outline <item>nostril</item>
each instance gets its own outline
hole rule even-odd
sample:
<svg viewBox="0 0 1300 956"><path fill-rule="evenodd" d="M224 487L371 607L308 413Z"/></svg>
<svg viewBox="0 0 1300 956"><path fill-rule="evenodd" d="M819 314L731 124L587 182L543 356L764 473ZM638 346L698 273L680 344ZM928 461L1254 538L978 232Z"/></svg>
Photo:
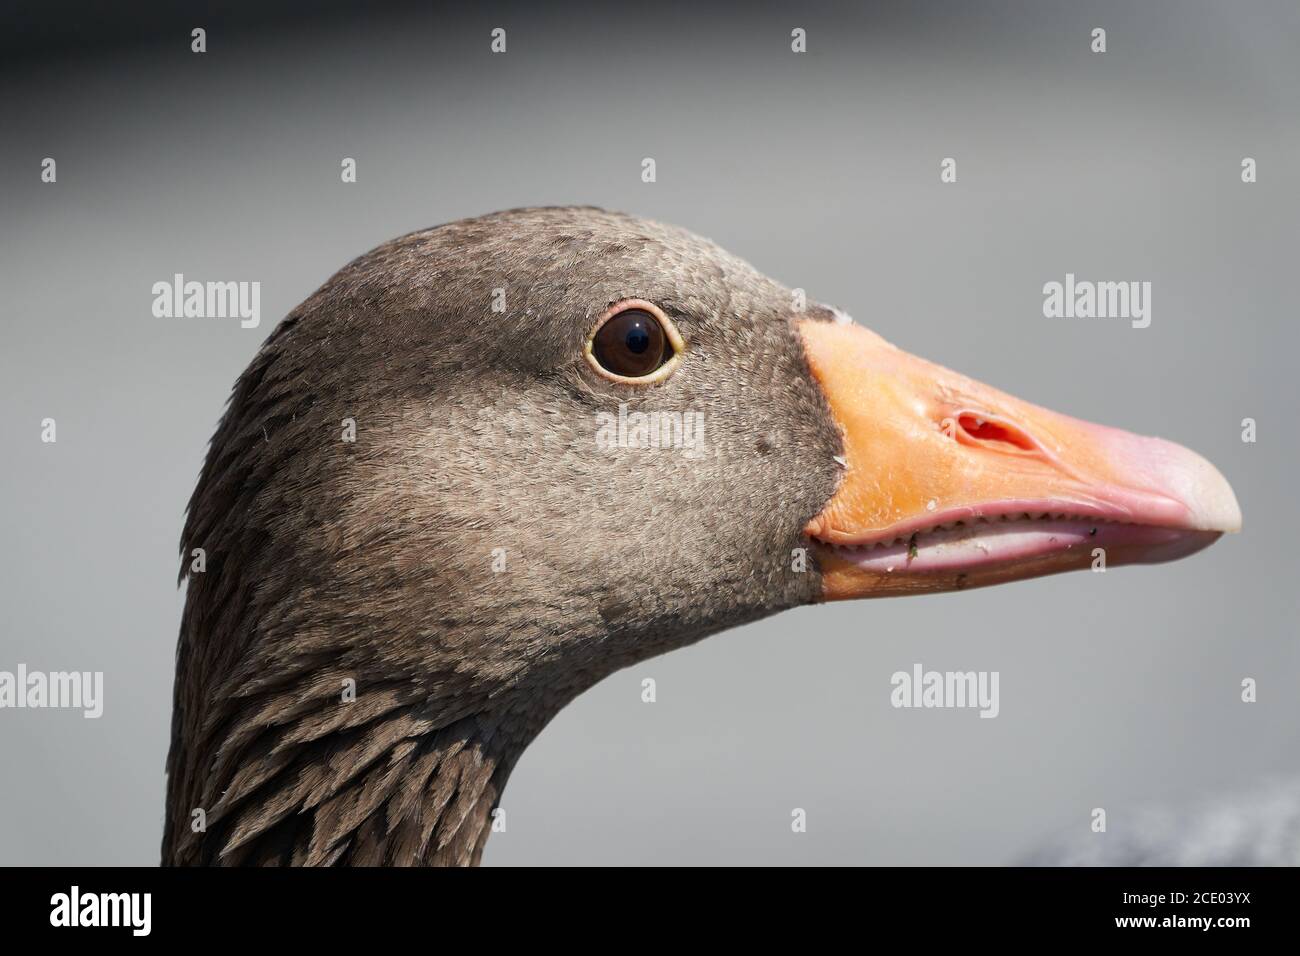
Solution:
<svg viewBox="0 0 1300 956"><path fill-rule="evenodd" d="M974 413L967 412L957 416L956 425L957 437L963 437L978 444L1006 451L1015 451L1039 452L1039 446L1029 435L1011 423L982 417Z"/></svg>

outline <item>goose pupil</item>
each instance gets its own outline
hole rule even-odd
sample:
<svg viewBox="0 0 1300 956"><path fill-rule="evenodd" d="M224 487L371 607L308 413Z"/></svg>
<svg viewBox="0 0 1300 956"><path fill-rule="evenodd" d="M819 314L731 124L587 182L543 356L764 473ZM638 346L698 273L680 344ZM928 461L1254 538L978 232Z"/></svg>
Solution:
<svg viewBox="0 0 1300 956"><path fill-rule="evenodd" d="M629 327L625 340L625 344L630 351L638 355L645 352L650 347L651 336L641 320L637 320Z"/></svg>

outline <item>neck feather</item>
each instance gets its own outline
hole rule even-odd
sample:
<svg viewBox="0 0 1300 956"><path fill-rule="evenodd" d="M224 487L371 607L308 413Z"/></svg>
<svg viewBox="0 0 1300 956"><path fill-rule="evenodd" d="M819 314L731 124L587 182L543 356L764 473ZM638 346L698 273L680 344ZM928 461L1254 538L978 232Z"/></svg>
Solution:
<svg viewBox="0 0 1300 956"><path fill-rule="evenodd" d="M421 605L447 588L431 588L427 562L393 552L392 517L351 521L355 497L374 482L354 474L353 446L336 441L334 409L311 392L303 362L281 351L297 321L296 314L281 324L241 378L215 436L190 505L182 543L181 577L188 590L178 643L163 862L170 865L309 864L472 864L478 862L505 779L528 739L515 739L526 720L501 721L487 704L500 688L476 670L453 599L439 601L443 618Z"/></svg>
<svg viewBox="0 0 1300 956"><path fill-rule="evenodd" d="M492 814L517 754L496 736L494 725L471 715L439 728L415 706L402 705L398 694L379 689L370 700L331 704L336 713L316 712L280 727L263 725L259 734L242 729L241 723L214 748L194 748L180 766L173 766L162 862L171 865L477 865L491 829Z"/></svg>

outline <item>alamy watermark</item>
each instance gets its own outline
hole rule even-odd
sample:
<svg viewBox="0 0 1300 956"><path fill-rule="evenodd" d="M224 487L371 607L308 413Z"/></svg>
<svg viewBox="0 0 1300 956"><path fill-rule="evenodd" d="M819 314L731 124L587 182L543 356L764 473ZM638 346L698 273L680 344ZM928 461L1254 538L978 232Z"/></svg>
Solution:
<svg viewBox="0 0 1300 956"><path fill-rule="evenodd" d="M1151 322L1151 281L1096 282L1076 279L1074 273L1066 273L1065 282L1050 281L1043 286L1043 315L1048 318L1129 318L1133 328L1147 328Z"/></svg>
<svg viewBox="0 0 1300 956"><path fill-rule="evenodd" d="M0 670L0 708L24 708L81 709L85 719L98 719L103 713L103 672L55 672L29 671L25 664L19 663L15 672Z"/></svg>
<svg viewBox="0 0 1300 956"><path fill-rule="evenodd" d="M1000 671L974 671L924 671L921 663L915 663L910 671L897 671L891 677L891 705L896 708L965 708L978 709L980 718L995 718L1000 713L999 690Z"/></svg>
<svg viewBox="0 0 1300 956"><path fill-rule="evenodd" d="M212 281L206 282L186 281L182 273L176 273L170 283L166 281L155 282L152 287L153 297L152 314L159 318L239 318L242 328L256 328L260 322L260 281Z"/></svg>
<svg viewBox="0 0 1300 956"><path fill-rule="evenodd" d="M671 411L629 412L627 403L620 403L617 415L612 412L597 412L596 446L602 451L617 449L673 449L682 451L685 457L697 457L703 453L705 426L704 413L697 411Z"/></svg>
<svg viewBox="0 0 1300 956"><path fill-rule="evenodd" d="M72 928L83 927L113 927L130 928L134 936L149 936L151 931L151 892L100 893L82 892L79 886L73 884L68 893L55 893L50 900L51 910L49 920L51 926Z"/></svg>

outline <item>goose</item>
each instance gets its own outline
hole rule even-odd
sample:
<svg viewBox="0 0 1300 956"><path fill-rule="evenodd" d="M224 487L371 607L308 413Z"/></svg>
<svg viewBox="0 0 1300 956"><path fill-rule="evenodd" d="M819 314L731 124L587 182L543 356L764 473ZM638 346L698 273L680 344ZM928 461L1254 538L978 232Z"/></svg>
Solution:
<svg viewBox="0 0 1300 956"><path fill-rule="evenodd" d="M807 603L967 589L1093 566L1101 553L1108 566L1181 559L1241 526L1232 488L1208 461L1178 445L1060 416L904 352L832 307L813 303L702 238L675 227L588 206L513 209L398 237L348 264L277 325L234 386L186 510L180 579L187 587L178 640L162 860L165 865L473 865L479 863L503 789L522 752L566 703L612 672L743 623Z"/></svg>

